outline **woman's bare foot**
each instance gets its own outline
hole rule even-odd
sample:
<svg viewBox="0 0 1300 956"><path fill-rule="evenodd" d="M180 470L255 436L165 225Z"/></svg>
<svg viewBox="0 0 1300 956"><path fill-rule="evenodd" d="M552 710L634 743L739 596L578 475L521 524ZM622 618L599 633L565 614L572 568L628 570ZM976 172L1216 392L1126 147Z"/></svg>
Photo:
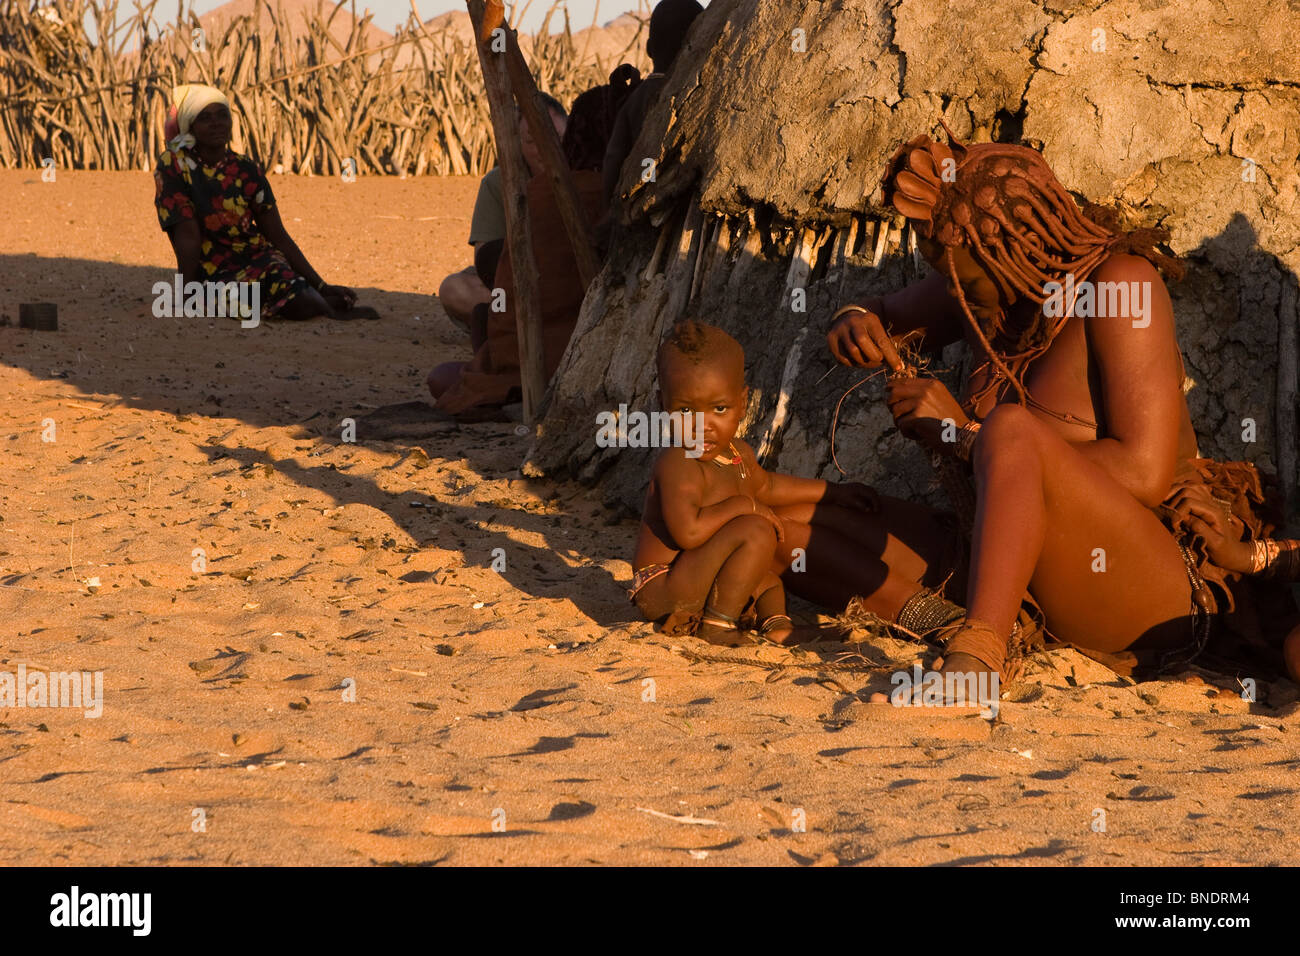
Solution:
<svg viewBox="0 0 1300 956"><path fill-rule="evenodd" d="M958 652L943 657L939 673L943 679L944 703L949 706L983 706L996 705L1000 694L1000 675L977 658L969 654ZM960 676L953 680L948 679L949 674Z"/></svg>
<svg viewBox="0 0 1300 956"><path fill-rule="evenodd" d="M972 655L958 652L950 654L940 659L941 663L940 674L955 673L966 674L993 673L989 667Z"/></svg>

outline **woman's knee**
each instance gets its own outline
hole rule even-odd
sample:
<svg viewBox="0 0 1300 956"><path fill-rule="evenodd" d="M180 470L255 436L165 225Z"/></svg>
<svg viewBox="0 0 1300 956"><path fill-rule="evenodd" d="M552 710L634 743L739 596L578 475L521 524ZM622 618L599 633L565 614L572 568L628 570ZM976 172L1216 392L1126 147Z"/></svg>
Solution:
<svg viewBox="0 0 1300 956"><path fill-rule="evenodd" d="M439 299L445 302L451 301L456 302L459 298L458 294L463 285L464 277L464 272L459 272L446 276L440 283L437 295Z"/></svg>
<svg viewBox="0 0 1300 956"><path fill-rule="evenodd" d="M472 267L447 276L440 285L438 293L439 300L460 312L468 312L476 304L487 299L490 295L489 290L485 287Z"/></svg>
<svg viewBox="0 0 1300 956"><path fill-rule="evenodd" d="M995 407L982 422L975 444L972 460L977 469L988 465L1039 453L1044 425L1026 408L1016 404L1003 404Z"/></svg>

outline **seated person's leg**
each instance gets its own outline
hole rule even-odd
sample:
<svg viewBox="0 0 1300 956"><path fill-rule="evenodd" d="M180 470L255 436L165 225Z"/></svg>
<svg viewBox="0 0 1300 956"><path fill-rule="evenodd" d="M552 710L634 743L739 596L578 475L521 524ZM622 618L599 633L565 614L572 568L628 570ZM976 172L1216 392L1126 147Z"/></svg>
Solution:
<svg viewBox="0 0 1300 956"><path fill-rule="evenodd" d="M903 606L922 586L938 587L951 569L945 565L945 529L926 508L885 496L878 514L824 504L783 506L775 510L785 526L786 538L772 566L790 592L834 611L843 611L851 597L860 597L865 608L888 621L895 621ZM966 592L963 576L955 574L945 590L959 603ZM795 549L802 549L803 559L799 569L794 568Z"/></svg>
<svg viewBox="0 0 1300 956"><path fill-rule="evenodd" d="M769 571L760 583L755 596L754 607L758 620L758 629L761 636L778 644L786 644L794 634L793 623L787 614L785 590L779 577Z"/></svg>
<svg viewBox="0 0 1300 956"><path fill-rule="evenodd" d="M1186 645L1191 635L1188 611L1192 599L1187 570L1176 541L1157 516L1101 466L1083 454L1043 420L1017 404L999 405L983 422L973 458L978 500L973 536L968 606L971 619L991 625L1000 639L1009 634L1019 612L1026 580L1057 639L1112 654L1129 648L1140 637L1151 649L1171 650ZM1110 573L1097 573L1092 565L1100 552Z"/></svg>
<svg viewBox="0 0 1300 956"><path fill-rule="evenodd" d="M760 517L746 515L732 519L700 547L680 552L669 571L646 584L636 597L637 606L648 620L658 620L668 615L702 613L707 620L696 631L697 636L714 643L735 646L745 642L734 622L767 574L777 537L772 525Z"/></svg>
<svg viewBox="0 0 1300 956"><path fill-rule="evenodd" d="M474 269L476 274L484 287L490 290L494 286L496 270L504 247L504 239L500 239L480 244L475 250Z"/></svg>
<svg viewBox="0 0 1300 956"><path fill-rule="evenodd" d="M468 325L472 349L477 352L487 341L490 316L489 306L485 303L480 303L474 307L471 313Z"/></svg>
<svg viewBox="0 0 1300 956"><path fill-rule="evenodd" d="M478 276L473 265L445 278L440 286L438 294L439 301L449 318L456 324L462 327L467 327L470 315L475 305L489 302L491 293Z"/></svg>
<svg viewBox="0 0 1300 956"><path fill-rule="evenodd" d="M1288 634L1284 641L1283 654L1287 672L1293 682L1300 683L1300 624L1297 624Z"/></svg>

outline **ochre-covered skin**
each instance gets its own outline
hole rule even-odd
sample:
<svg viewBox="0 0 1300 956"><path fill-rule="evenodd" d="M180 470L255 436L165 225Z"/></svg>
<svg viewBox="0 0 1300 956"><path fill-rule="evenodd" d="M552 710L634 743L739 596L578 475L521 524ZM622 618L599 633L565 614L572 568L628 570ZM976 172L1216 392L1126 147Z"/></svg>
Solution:
<svg viewBox="0 0 1300 956"><path fill-rule="evenodd" d="M799 508L831 507L850 518L876 507L875 495L862 484L837 485L762 470L748 444L735 437L747 403L743 349L723 331L688 320L678 324L658 355L662 409L700 418L702 435L690 435L696 456L685 447L666 448L657 459L647 493L633 564L634 572L660 564L670 569L646 583L634 600L648 620L663 620L670 631L692 633L716 643L740 643L737 630L710 623L711 618L736 619L748 608L760 622L785 613L785 593L778 575L789 566L792 547L807 547L810 531L799 519ZM828 568L846 556L819 551L807 555L809 578L825 564ZM862 547L849 544L848 567L872 558ZM766 631L765 636L780 643L793 634L788 625Z"/></svg>
<svg viewBox="0 0 1300 956"><path fill-rule="evenodd" d="M913 221L934 275L843 316L827 334L831 352L843 365L901 367L889 337L920 329L929 350L965 337L978 361L960 401L934 378L892 378L887 399L900 430L932 449L950 455L954 446L942 440L944 420L981 423L970 461L977 494L966 596L968 616L1007 638L1028 589L1057 639L1111 655L1130 650L1171 650L1192 642L1192 587L1179 544L1155 511L1196 458L1195 438L1182 389L1183 374L1170 300L1156 263L1176 274L1178 264L1154 251L1158 232L1119 234L1084 216L1035 151L995 144L948 148L921 136L895 153L886 181L886 198ZM1148 291L1145 310L1095 317L1047 315L1043 284L1068 274L1080 281L1138 283ZM945 670L999 669L1001 662L964 655L960 636L951 644ZM880 602L877 614L897 613L891 602Z"/></svg>

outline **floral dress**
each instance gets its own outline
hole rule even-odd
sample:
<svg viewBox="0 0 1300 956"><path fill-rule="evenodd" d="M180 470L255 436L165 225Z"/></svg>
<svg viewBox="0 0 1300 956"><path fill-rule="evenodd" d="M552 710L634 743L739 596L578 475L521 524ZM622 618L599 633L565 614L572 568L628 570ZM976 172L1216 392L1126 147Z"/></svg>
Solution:
<svg viewBox="0 0 1300 956"><path fill-rule="evenodd" d="M214 166L206 163L191 149L175 148L162 152L155 173L156 190L155 205L162 230L169 231L186 218L198 222L201 238L201 281L259 281L262 316L276 315L290 299L309 288L306 280L295 273L284 256L260 231L254 216L274 208L275 201L270 184L257 162L228 150Z"/></svg>

